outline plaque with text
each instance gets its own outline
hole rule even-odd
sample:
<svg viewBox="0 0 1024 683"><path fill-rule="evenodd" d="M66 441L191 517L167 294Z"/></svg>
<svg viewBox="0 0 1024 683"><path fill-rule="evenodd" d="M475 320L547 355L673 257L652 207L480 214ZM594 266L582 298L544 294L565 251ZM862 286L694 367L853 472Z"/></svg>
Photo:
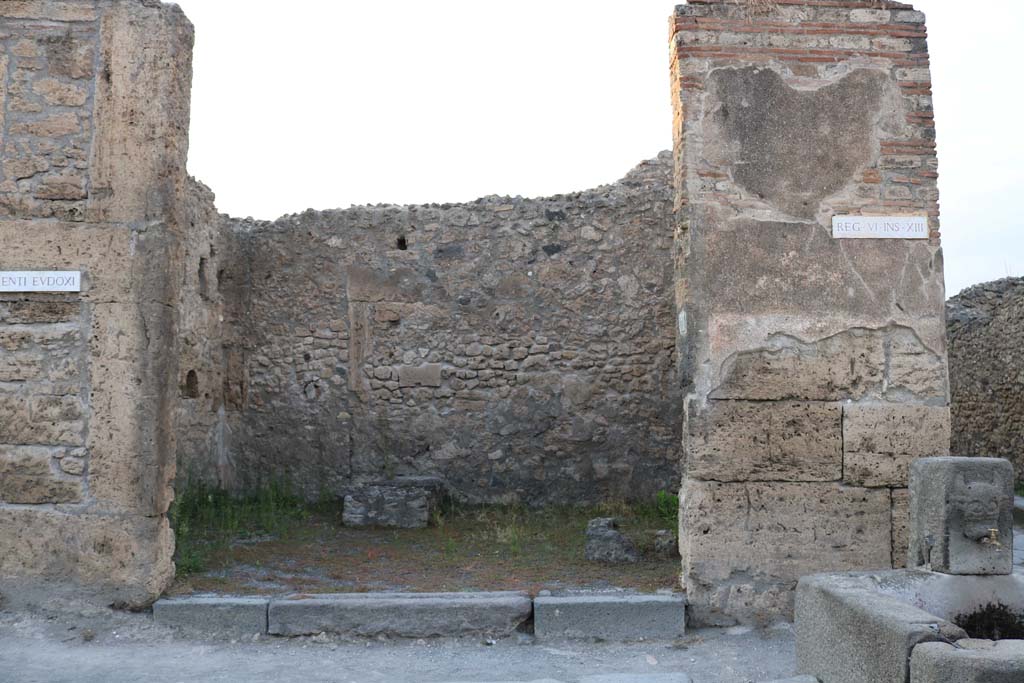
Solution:
<svg viewBox="0 0 1024 683"><path fill-rule="evenodd" d="M0 271L0 292L81 292L81 271Z"/></svg>
<svg viewBox="0 0 1024 683"><path fill-rule="evenodd" d="M927 239L929 235L928 220L926 216L833 216L832 221L832 238L873 239Z"/></svg>

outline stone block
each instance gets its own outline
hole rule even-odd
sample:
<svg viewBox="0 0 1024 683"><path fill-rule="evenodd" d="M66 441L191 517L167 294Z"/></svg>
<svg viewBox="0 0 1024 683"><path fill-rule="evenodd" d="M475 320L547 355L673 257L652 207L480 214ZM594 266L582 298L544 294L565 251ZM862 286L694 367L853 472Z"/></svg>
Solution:
<svg viewBox="0 0 1024 683"><path fill-rule="evenodd" d="M200 596L185 598L161 599L153 604L154 621L158 624L170 627L183 632L212 636L231 637L244 637L267 633L267 626L269 599L254 597L214 597Z"/></svg>
<svg viewBox="0 0 1024 683"><path fill-rule="evenodd" d="M23 393L1 393L0 398L0 443L32 445L65 445L74 446L83 445L84 437L84 423L82 419L81 405L77 398L53 396L30 397Z"/></svg>
<svg viewBox="0 0 1024 683"><path fill-rule="evenodd" d="M611 563L634 563L640 561L640 554L634 543L617 529L617 521L613 518L598 518L589 520L586 531L585 556L587 560Z"/></svg>
<svg viewBox="0 0 1024 683"><path fill-rule="evenodd" d="M966 636L962 629L921 609L878 591L875 582L868 577L854 574L803 576L797 586L795 612L797 671L833 683L902 683L906 681L907 662L913 649L920 643Z"/></svg>
<svg viewBox="0 0 1024 683"><path fill-rule="evenodd" d="M595 639L617 641L626 641L658 639L669 640L683 636L685 628L685 599L680 595L640 595L608 593L604 594L581 594L561 596L540 596L534 599L534 628L537 639Z"/></svg>
<svg viewBox="0 0 1024 683"><path fill-rule="evenodd" d="M883 569L891 566L891 503L889 490L851 487L835 483L723 483L686 480L680 494L680 553L683 558L683 579L694 624L723 625L739 622L758 623L792 616L793 591L800 576L810 573L844 569Z"/></svg>
<svg viewBox="0 0 1024 683"><path fill-rule="evenodd" d="M911 465L910 484L910 533L908 565L916 567L926 566L937 572L975 575L1010 574L1012 570L1013 467L1008 461L994 458L941 457L918 460Z"/></svg>
<svg viewBox="0 0 1024 683"><path fill-rule="evenodd" d="M816 677L807 675L801 675L783 679L778 679L766 682L767 683L820 683Z"/></svg>
<svg viewBox="0 0 1024 683"><path fill-rule="evenodd" d="M56 593L64 592L77 599L89 598L107 605L114 603L132 606L146 606L157 598L173 578L173 536L166 517L150 518L139 516L108 514L70 514L52 509L0 508L0 576L4 577L4 599L26 604L41 604L53 598Z"/></svg>
<svg viewBox="0 0 1024 683"><path fill-rule="evenodd" d="M713 399L788 400L838 401L843 400L857 400L879 391L885 376L884 336L879 332L858 330L832 336L813 342L805 342L788 336L778 335L759 348L740 351L723 362L721 382L708 394Z"/></svg>
<svg viewBox="0 0 1024 683"><path fill-rule="evenodd" d="M603 674L584 676L579 679L579 683L692 683L691 677L684 673L634 674L636 673L627 673L623 674Z"/></svg>
<svg viewBox="0 0 1024 683"><path fill-rule="evenodd" d="M515 592L460 593L397 593L335 594L306 598L275 599L270 602L268 632L273 635L293 636L317 634L323 632L354 636L385 636L419 638L450 636L486 635L494 637L509 635L531 615L532 602L527 594Z"/></svg>
<svg viewBox="0 0 1024 683"><path fill-rule="evenodd" d="M891 16L890 10L881 9L855 9L850 12L850 20L854 23L889 23Z"/></svg>
<svg viewBox="0 0 1024 683"><path fill-rule="evenodd" d="M17 324L56 323L75 321L81 314L82 304L78 302L19 300L12 301L0 301L0 323Z"/></svg>
<svg viewBox="0 0 1024 683"><path fill-rule="evenodd" d="M950 408L929 406L885 403L881 404L860 404L846 405L843 409L843 480L849 484L868 487L881 486L906 487L910 463L920 457L944 456L949 454L950 440Z"/></svg>
<svg viewBox="0 0 1024 683"><path fill-rule="evenodd" d="M910 662L910 683L1020 683L1024 678L1024 640L1003 640L999 641L963 639L954 644L934 642L924 643L914 648Z"/></svg>
<svg viewBox="0 0 1024 683"><path fill-rule="evenodd" d="M65 477L58 474L54 465L55 459L64 455L64 449L56 448L28 446L0 446L0 501L7 503L22 504L66 503L80 502L82 495L82 483L80 479Z"/></svg>
<svg viewBox="0 0 1024 683"><path fill-rule="evenodd" d="M429 387L437 387L441 386L442 380L442 366L439 364L426 364L418 366L412 366L404 365L398 367L399 386L404 387L416 387L420 386Z"/></svg>
<svg viewBox="0 0 1024 683"><path fill-rule="evenodd" d="M841 478L843 465L842 458L841 408L839 404L747 401L709 401L703 414L688 416L688 447L687 468L688 476L698 479L723 481L829 481Z"/></svg>
<svg viewBox="0 0 1024 683"><path fill-rule="evenodd" d="M909 517L910 497L909 489L891 489L892 503L892 556L894 568L903 568L907 566L907 560L909 541L909 531L910 521Z"/></svg>
<svg viewBox="0 0 1024 683"><path fill-rule="evenodd" d="M345 496L343 502L342 519L345 526L360 527L422 528L427 526L443 495L443 483L438 479L412 477L365 485L353 490Z"/></svg>

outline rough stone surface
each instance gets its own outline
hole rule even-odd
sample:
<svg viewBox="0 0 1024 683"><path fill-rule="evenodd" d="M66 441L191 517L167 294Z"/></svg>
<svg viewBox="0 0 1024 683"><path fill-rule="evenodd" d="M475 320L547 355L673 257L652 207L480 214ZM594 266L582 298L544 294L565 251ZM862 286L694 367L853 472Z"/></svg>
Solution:
<svg viewBox="0 0 1024 683"><path fill-rule="evenodd" d="M689 449L687 455L687 476L699 479L722 481L831 481L841 479L843 471L842 410L839 404L815 403L772 403L757 401L712 401L707 410L688 419Z"/></svg>
<svg viewBox="0 0 1024 683"><path fill-rule="evenodd" d="M925 566L937 572L978 575L1012 573L1013 560L1013 466L1004 459L945 457L915 461L911 466L910 489L910 515L909 566Z"/></svg>
<svg viewBox="0 0 1024 683"><path fill-rule="evenodd" d="M680 550L691 617L700 624L726 625L741 622L771 621L780 614L792 614L793 591L799 578L805 574L854 567L861 569L883 569L891 566L891 503L889 490L849 487L834 483L722 483L687 480L680 493Z"/></svg>
<svg viewBox="0 0 1024 683"><path fill-rule="evenodd" d="M1017 483L1024 483L1024 395L1024 346L1019 342L1024 336L1024 278L1008 278L967 288L947 302L950 378L952 398L952 455L1002 457L1013 461Z"/></svg>
<svg viewBox="0 0 1024 683"><path fill-rule="evenodd" d="M342 522L345 526L362 527L421 528L428 526L440 502L443 489L441 481L419 478L411 478L361 487L343 498Z"/></svg>
<svg viewBox="0 0 1024 683"><path fill-rule="evenodd" d="M491 593L416 593L341 594L271 600L269 611L269 633L273 635L314 635L322 632L363 636L388 636L418 638L441 636L487 635L494 636L508 635L530 616L533 603L525 593L495 592Z"/></svg>
<svg viewBox="0 0 1024 683"><path fill-rule="evenodd" d="M44 601L66 590L85 600L134 606L151 603L173 576L172 541L165 514L172 497L175 440L173 414L178 339L176 335L179 250L190 228L181 218L190 198L185 167L191 78L192 27L178 7L142 0L95 2L0 2L0 243L4 268L27 270L77 270L83 273L81 293L0 294L0 567L5 597L23 602Z"/></svg>
<svg viewBox="0 0 1024 683"><path fill-rule="evenodd" d="M843 480L850 484L861 486L907 486L909 464L920 457L948 456L950 448L950 417L948 408L916 405L855 404L843 409Z"/></svg>
<svg viewBox="0 0 1024 683"><path fill-rule="evenodd" d="M202 212L195 220L210 242L196 242L186 265L187 301L179 379L183 398L179 483L192 477L240 491L277 477L287 479L306 496L341 495L358 485L402 475L444 478L452 495L465 502L539 504L645 498L677 486L682 407L676 376L676 318L671 295L672 193L670 156L665 153L630 172L622 181L593 190L541 199L487 197L464 205L372 206L292 215L271 223L233 220Z"/></svg>
<svg viewBox="0 0 1024 683"><path fill-rule="evenodd" d="M920 643L965 637L965 633L952 623L880 591L870 575L837 574L810 576L800 579L796 594L797 669L800 673L812 675L829 683L905 683L908 663L912 650Z"/></svg>
<svg viewBox="0 0 1024 683"><path fill-rule="evenodd" d="M640 561L640 554L634 543L617 529L617 521L613 518L595 518L588 522L586 533L585 556L587 560L614 563L634 563Z"/></svg>
<svg viewBox="0 0 1024 683"><path fill-rule="evenodd" d="M1012 640L994 641L966 639L954 643L924 643L914 648L910 665L910 683L1019 683L1024 677L1024 641Z"/></svg>
<svg viewBox="0 0 1024 683"><path fill-rule="evenodd" d="M685 584L695 622L755 621L789 616L796 578L813 570L891 567L896 555L893 490L906 487L906 464L915 457L948 454L949 384L946 364L943 269L939 237L936 147L924 19L903 4L831 2L740 3L711 0L677 6L672 25L672 63L677 201L675 254L682 379L686 397L680 542ZM853 240L832 238L831 221L835 215L923 215L929 218L929 240Z"/></svg>
<svg viewBox="0 0 1024 683"><path fill-rule="evenodd" d="M685 599L680 595L579 594L563 596L538 596L534 601L534 632L539 639L599 639L621 641L660 639L667 640L682 637L685 629Z"/></svg>
<svg viewBox="0 0 1024 683"><path fill-rule="evenodd" d="M174 628L188 634L199 634L217 637L251 637L256 634L267 634L267 617L269 600L264 598L225 597L218 596L165 599L159 600L153 604L153 615L156 623Z"/></svg>

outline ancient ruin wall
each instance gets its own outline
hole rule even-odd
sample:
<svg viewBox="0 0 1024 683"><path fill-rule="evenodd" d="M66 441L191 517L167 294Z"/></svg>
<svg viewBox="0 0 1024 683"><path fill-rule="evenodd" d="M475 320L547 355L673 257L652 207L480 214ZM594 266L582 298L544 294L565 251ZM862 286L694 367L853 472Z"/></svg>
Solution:
<svg viewBox="0 0 1024 683"><path fill-rule="evenodd" d="M790 616L794 584L803 574L842 569L875 569L902 563L906 550L907 468L914 457L949 453L949 425L942 264L938 230L937 165L924 16L905 4L880 0L779 0L771 2L696 0L677 9L673 22L673 72L679 216L677 240L679 327L684 336L683 378L687 389L680 541L687 598L696 621L724 623ZM833 215L927 215L931 239L834 239L830 233Z"/></svg>
<svg viewBox="0 0 1024 683"><path fill-rule="evenodd" d="M76 2L8 1L0 5L0 270L81 270L81 294L0 294L0 591L11 601L51 598L61 590L109 602L142 604L158 596L172 576L172 540L166 517L174 471L173 407L175 400L177 266L181 253L188 123L192 28L179 9L147 0Z"/></svg>
<svg viewBox="0 0 1024 683"><path fill-rule="evenodd" d="M1024 343L1024 277L1003 279L970 287L947 301L952 421L952 450L955 455L1005 457L1013 462L1018 483L1024 482Z"/></svg>
<svg viewBox="0 0 1024 683"><path fill-rule="evenodd" d="M538 200L495 196L459 205L357 207L342 211L306 212L271 223L223 220L221 242L231 255L218 254L216 233L188 259L186 280L206 277L205 296L193 291L187 308L195 333L184 327L180 383L192 429L183 429L179 445L179 482L195 477L242 490L283 478L309 496L336 495L357 482L407 475L440 476L459 499L478 502L581 503L645 497L677 485L681 418L675 366L675 316L671 297L672 191L668 153L641 165L619 183L590 191ZM209 333L209 325L223 315L227 331ZM199 222L216 226L218 218L208 215Z"/></svg>

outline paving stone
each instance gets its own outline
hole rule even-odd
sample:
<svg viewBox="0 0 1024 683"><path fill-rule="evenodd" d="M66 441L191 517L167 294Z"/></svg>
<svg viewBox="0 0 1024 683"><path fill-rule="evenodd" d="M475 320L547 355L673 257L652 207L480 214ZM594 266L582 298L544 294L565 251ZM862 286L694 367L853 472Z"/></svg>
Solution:
<svg viewBox="0 0 1024 683"><path fill-rule="evenodd" d="M531 615L532 603L527 594L518 592L467 592L463 593L394 593L330 594L311 597L277 599L270 602L268 632L273 635L291 636L317 634L322 632L361 636L428 637L478 635L503 636L511 633Z"/></svg>
<svg viewBox="0 0 1024 683"><path fill-rule="evenodd" d="M680 595L582 594L565 596L538 596L534 602L534 634L540 639L575 638L627 641L641 639L672 639L683 635L685 630L685 599Z"/></svg>
<svg viewBox="0 0 1024 683"><path fill-rule="evenodd" d="M231 597L202 597L162 599L153 604L153 613L156 623L183 631L212 635L235 636L248 636L267 633L267 616L269 600L265 598Z"/></svg>

